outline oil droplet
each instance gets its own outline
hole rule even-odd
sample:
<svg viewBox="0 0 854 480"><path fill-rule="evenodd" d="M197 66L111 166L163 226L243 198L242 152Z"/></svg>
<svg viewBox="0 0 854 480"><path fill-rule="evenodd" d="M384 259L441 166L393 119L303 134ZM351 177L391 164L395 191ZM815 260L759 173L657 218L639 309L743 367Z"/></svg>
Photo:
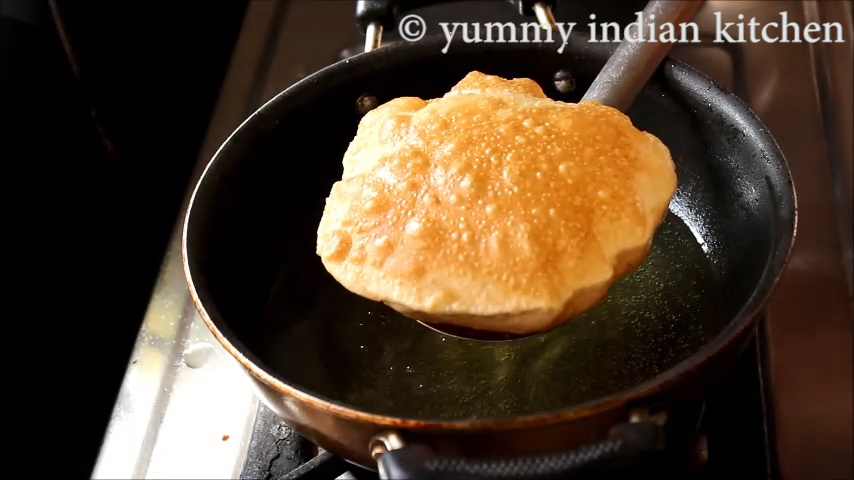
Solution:
<svg viewBox="0 0 854 480"><path fill-rule="evenodd" d="M502 172L502 177L505 181L510 182L512 182L512 172L510 168L504 168Z"/></svg>
<svg viewBox="0 0 854 480"><path fill-rule="evenodd" d="M213 347L204 341L203 343L196 344L186 349L183 353L183 359L186 366L193 369L201 367L207 363L213 352Z"/></svg>
<svg viewBox="0 0 854 480"><path fill-rule="evenodd" d="M374 246L378 249L384 249L389 243L389 239L387 236L383 236L374 241Z"/></svg>
<svg viewBox="0 0 854 480"><path fill-rule="evenodd" d="M423 225L419 222L414 220L407 223L405 227L405 231L407 235L413 236L417 236L423 232Z"/></svg>
<svg viewBox="0 0 854 480"><path fill-rule="evenodd" d="M364 203L363 208L366 213L371 213L376 211L378 206L378 204L375 199L369 199Z"/></svg>

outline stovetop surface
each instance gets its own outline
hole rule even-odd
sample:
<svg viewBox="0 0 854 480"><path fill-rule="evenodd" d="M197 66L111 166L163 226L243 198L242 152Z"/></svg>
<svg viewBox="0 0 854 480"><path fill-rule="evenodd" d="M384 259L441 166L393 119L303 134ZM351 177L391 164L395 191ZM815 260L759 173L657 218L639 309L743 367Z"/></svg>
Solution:
<svg viewBox="0 0 854 480"><path fill-rule="evenodd" d="M818 44L715 44L705 41L701 44L676 45L671 55L690 64L745 100L777 139L787 157L798 190L800 226L791 264L766 312L763 327L731 376L708 397L701 432L708 440L708 461L704 469L684 478L775 478L778 463L786 478L851 478L851 341L850 306L834 209L837 186L831 173L839 170L831 140L850 137L850 115L825 126L850 103L850 50L822 50ZM146 315L93 478L288 478L289 473L312 472L315 478L371 478L371 474L324 455L260 407L251 387L201 321L187 292L181 264L179 222ZM226 137L261 104L301 78L348 54L356 53L363 40L353 24L354 2L344 0L306 1L251 1L199 162L197 176ZM707 1L695 20L706 33L714 23L712 12L720 11L726 20L742 13L764 22L778 20L782 10L794 21L838 15L837 2ZM449 4L420 11L429 24L441 21L520 21L512 9L502 1ZM594 10L601 21L625 21L646 2L561 1L556 20L581 22ZM848 64L847 83L839 68Z"/></svg>

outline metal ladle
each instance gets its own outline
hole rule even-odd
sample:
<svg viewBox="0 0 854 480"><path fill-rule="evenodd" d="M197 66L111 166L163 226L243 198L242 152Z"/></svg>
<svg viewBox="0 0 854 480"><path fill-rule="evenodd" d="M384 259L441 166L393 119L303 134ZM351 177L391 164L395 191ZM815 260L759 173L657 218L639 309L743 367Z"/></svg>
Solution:
<svg viewBox="0 0 854 480"><path fill-rule="evenodd" d="M626 36L630 38L643 38L640 42L623 39L597 76L583 97L582 101L592 100L625 112L662 62L672 47L672 43L650 41L644 35L639 36L637 29L653 21L658 25L672 23L674 27L681 23L690 21L704 2L700 0L673 0L669 1L652 1L647 4L641 15L640 25L636 22L630 25ZM430 323L418 321L425 326L446 335L470 340L489 341L508 341L524 338L542 333L520 335L478 330L449 325ZM646 36L649 32L648 28L642 33ZM553 20L549 22L555 28Z"/></svg>
<svg viewBox="0 0 854 480"><path fill-rule="evenodd" d="M593 100L625 112L662 62L672 47L672 43L666 43L655 41L647 41L635 42L624 39L618 46L583 97L582 101ZM675 26L691 20L704 2L700 0L673 0L669 1L650 1L642 12L641 24L645 25L652 20L658 25L671 23ZM637 39L638 23L633 23L626 35Z"/></svg>

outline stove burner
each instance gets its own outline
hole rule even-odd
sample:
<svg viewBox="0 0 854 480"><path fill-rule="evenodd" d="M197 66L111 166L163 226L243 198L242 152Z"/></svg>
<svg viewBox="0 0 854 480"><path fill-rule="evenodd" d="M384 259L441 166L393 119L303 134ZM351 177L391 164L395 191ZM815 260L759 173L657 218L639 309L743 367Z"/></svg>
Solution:
<svg viewBox="0 0 854 480"><path fill-rule="evenodd" d="M265 407L260 406L243 471L239 477L243 480L269 480L374 479L379 478L377 473L365 470L327 452L319 449L282 422L274 413Z"/></svg>

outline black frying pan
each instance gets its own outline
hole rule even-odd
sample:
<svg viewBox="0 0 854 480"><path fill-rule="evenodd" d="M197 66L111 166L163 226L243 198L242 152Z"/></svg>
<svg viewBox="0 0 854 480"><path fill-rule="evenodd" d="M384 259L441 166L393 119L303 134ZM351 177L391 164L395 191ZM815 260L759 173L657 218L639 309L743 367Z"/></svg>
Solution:
<svg viewBox="0 0 854 480"><path fill-rule="evenodd" d="M668 215L655 237L651 254L640 268L614 286L605 300L587 313L548 333L509 342L480 342L443 335L378 304L349 293L326 272L315 252L316 230L329 189L341 175L341 157L355 133L366 94L382 103L399 96L439 97L471 70L503 76L533 78L553 99L577 102L608 59L611 49L576 34L562 55L551 44L457 44L443 55L444 38L387 46L325 68L281 93L253 115L225 142L205 171L193 195L186 219L183 248L189 288L208 327L254 380L265 403L320 446L366 467L375 467L367 444L373 435L391 428L411 442L430 445L432 454L482 457L551 452L601 438L635 406L660 405L696 394L736 357L751 334L757 317L787 261L795 231L795 194L784 158L765 127L741 101L692 68L667 59L627 112L637 127L657 135L671 150L680 181ZM577 88L564 94L553 86L559 70L572 75Z"/></svg>

